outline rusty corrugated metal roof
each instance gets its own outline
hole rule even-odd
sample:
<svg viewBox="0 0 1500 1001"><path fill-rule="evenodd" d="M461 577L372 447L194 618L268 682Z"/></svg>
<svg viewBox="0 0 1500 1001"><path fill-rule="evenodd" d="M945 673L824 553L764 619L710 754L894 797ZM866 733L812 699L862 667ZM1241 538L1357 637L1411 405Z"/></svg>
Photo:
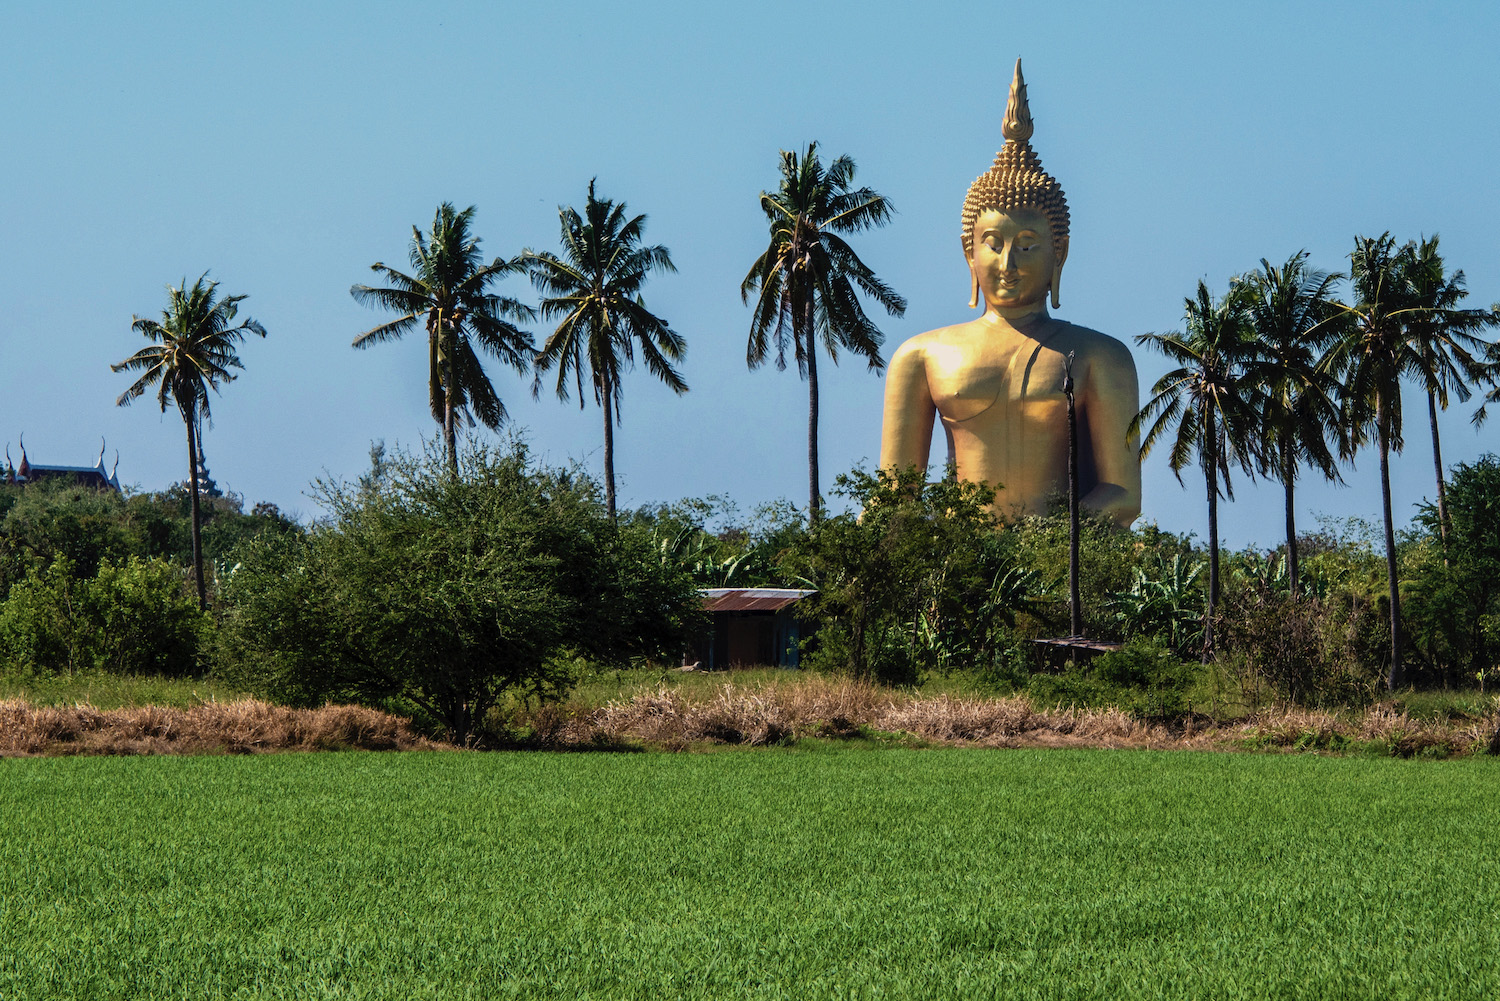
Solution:
<svg viewBox="0 0 1500 1001"><path fill-rule="evenodd" d="M705 610L710 612L745 611L777 611L816 592L812 590L773 588L744 588L740 589L718 588L700 589L703 596Z"/></svg>

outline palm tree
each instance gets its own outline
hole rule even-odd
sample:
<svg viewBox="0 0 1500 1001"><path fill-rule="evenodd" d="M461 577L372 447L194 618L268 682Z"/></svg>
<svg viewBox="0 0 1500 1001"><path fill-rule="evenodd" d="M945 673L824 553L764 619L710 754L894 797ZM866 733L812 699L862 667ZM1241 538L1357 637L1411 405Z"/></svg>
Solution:
<svg viewBox="0 0 1500 1001"><path fill-rule="evenodd" d="M193 563L200 610L207 606L202 554L199 479L202 421L211 419L208 391L236 378L230 370L244 368L235 350L248 332L265 337L264 327L252 318L232 327L242 295L218 298L216 282L207 280L205 272L190 289L184 279L179 287L168 286L169 304L160 321L133 315L131 328L154 343L111 367L113 371L141 372L134 383L117 398L117 405L126 406L155 384L162 413L171 401L185 422L188 447Z"/></svg>
<svg viewBox="0 0 1500 1001"><path fill-rule="evenodd" d="M1492 310L1458 308L1458 304L1468 295L1462 269L1448 277L1439 250L1439 239L1436 234L1421 241L1407 265L1412 269L1408 278L1418 311L1413 313L1404 325L1419 359L1416 373L1426 392L1436 478L1440 537L1445 554L1450 530L1437 418L1437 411L1448 407L1450 389L1464 403L1472 396L1470 383L1494 383L1493 371L1483 360L1491 344L1475 334L1498 321Z"/></svg>
<svg viewBox="0 0 1500 1001"><path fill-rule="evenodd" d="M1204 621L1204 660L1213 653L1213 623L1219 603L1219 544L1217 502L1221 493L1233 500L1230 464L1238 465L1251 476L1258 406L1246 374L1253 341L1247 309L1248 294L1244 285L1233 285L1223 298L1215 300L1201 279L1194 298L1185 299L1185 333L1143 334L1136 337L1137 344L1152 346L1181 364L1154 383L1151 399L1131 423L1130 435L1140 434L1143 423L1152 422L1141 438L1140 455L1144 459L1159 440L1174 431L1168 465L1181 483L1181 470L1193 462L1204 470L1209 514L1209 596Z"/></svg>
<svg viewBox="0 0 1500 1001"><path fill-rule="evenodd" d="M561 319L536 356L534 393L540 393L541 374L557 367L556 394L566 401L571 374L583 408L583 378L587 366L595 402L603 409L607 511L612 521L616 516L613 425L620 420L621 372L633 362L636 345L648 370L679 395L689 388L672 364L685 355L685 340L645 306L640 290L654 271L676 272L666 246L641 244L646 215L626 219L626 203L596 198L594 180L590 181L584 215L569 207L560 208L562 256L528 251L524 255L533 284L544 294L539 307L544 319Z"/></svg>
<svg viewBox="0 0 1500 1001"><path fill-rule="evenodd" d="M1426 310L1419 306L1412 280L1415 270L1416 248L1410 242L1398 248L1388 232L1376 238L1356 237L1350 273L1354 304L1342 306L1345 317L1344 333L1331 350L1330 363L1344 386L1342 405L1350 455L1375 432L1379 455L1388 581L1391 641L1387 687L1393 691L1402 679L1402 642L1396 554L1390 487L1389 455L1403 449L1400 383L1403 375L1420 371L1422 359L1406 332L1406 325Z"/></svg>
<svg viewBox="0 0 1500 1001"><path fill-rule="evenodd" d="M506 319L535 320L536 311L514 299L486 291L491 282L525 269L520 257L483 264L478 246L481 240L468 232L475 206L459 212L447 201L437 208L429 235L413 226L410 276L377 261L371 268L390 282L384 289L356 283L349 291L357 302L402 314L355 337L355 349L401 337L425 319L429 343L429 399L432 416L441 425L449 468L457 472L455 422L463 417L472 428L475 417L488 428L497 429L509 416L484 371L471 341L521 373L528 367L532 352L532 336Z"/></svg>
<svg viewBox="0 0 1500 1001"><path fill-rule="evenodd" d="M1333 294L1339 275L1306 268L1307 252L1299 251L1278 268L1262 258L1260 270L1238 279L1246 288L1247 320L1255 336L1254 357L1246 364L1246 380L1257 389L1254 398L1261 408L1258 432L1261 473L1278 479L1284 486L1288 576L1291 595L1298 594L1299 566L1293 491L1300 466L1309 466L1331 480L1341 481L1336 456L1345 450L1336 381L1325 365L1325 350L1337 334L1336 321L1341 313ZM1335 438L1335 448L1329 448L1330 434Z"/></svg>
<svg viewBox="0 0 1500 1001"><path fill-rule="evenodd" d="M884 336L862 310L855 285L897 318L905 314L906 301L877 278L841 237L886 223L894 210L889 201L868 187L852 188L856 167L849 156L839 156L824 170L813 142L800 159L795 152L781 151L780 186L775 195L762 191L759 202L770 223L770 244L749 271L741 285L742 302L757 294L746 356L750 369L763 364L774 341L777 369L784 369L789 340L797 367L809 386L808 455L810 520L816 520L820 510L817 433L819 414L816 337L820 333L825 350L836 364L840 347L865 357L871 370L880 371L884 364L879 351Z"/></svg>

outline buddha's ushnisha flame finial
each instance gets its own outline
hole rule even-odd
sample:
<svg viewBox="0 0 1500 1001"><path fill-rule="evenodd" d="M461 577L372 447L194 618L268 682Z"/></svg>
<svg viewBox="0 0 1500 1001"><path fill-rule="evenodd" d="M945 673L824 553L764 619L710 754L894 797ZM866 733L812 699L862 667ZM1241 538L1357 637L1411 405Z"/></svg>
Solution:
<svg viewBox="0 0 1500 1001"><path fill-rule="evenodd" d="M1012 142L1025 143L1033 136L1034 128L1027 98L1027 90L1022 71L1021 59L1018 57L1009 93L1007 107L1002 126L1002 133L1005 139Z"/></svg>

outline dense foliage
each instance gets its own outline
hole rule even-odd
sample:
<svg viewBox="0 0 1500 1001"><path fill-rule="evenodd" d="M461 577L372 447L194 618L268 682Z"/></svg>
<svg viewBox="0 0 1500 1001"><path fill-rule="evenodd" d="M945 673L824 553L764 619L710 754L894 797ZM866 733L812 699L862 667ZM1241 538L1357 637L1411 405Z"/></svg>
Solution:
<svg viewBox="0 0 1500 1001"><path fill-rule="evenodd" d="M655 557L646 533L612 527L591 480L567 471L531 469L524 448L504 452L476 449L460 455L459 475L449 475L441 456L378 455L370 475L355 483L320 482L317 493L331 517L302 536L262 537L240 548L226 579L222 640L227 668L248 687L291 704L316 704L331 698L375 703L400 699L462 741L474 734L503 694L512 691L543 698L559 696L574 682L574 654L605 664L678 656L699 616L697 595L689 575Z"/></svg>
<svg viewBox="0 0 1500 1001"><path fill-rule="evenodd" d="M1275 701L1334 707L1374 699L1389 669L1390 622L1381 530L1360 520L1330 521L1299 537L1300 585L1292 591L1286 547L1225 554L1216 657L1198 666L1207 601L1204 545L1149 524L1129 530L1095 519L1081 523L1081 592L1086 636L1129 645L1119 656L1074 664L1043 657L1032 639L1059 636L1069 619L1064 578L1070 529L1062 513L997 525L988 508L989 490L947 478L925 484L913 473L852 471L835 488L846 509L810 523L785 501L742 515L726 497L694 499L627 512L611 527L596 483L575 471L535 469L522 451L472 451L455 479L440 456L389 456L377 447L370 472L357 480L316 486L330 518L305 529L263 504L246 514L237 496L202 499L213 608L202 616L193 603L188 488L125 496L52 481L0 489L0 670L14 678L93 672L216 677L284 702L309 706L334 697L392 707L455 735L485 731L487 713L508 697L549 698L564 693L583 670L675 659L701 620L694 587L797 587L819 592L802 603L805 666L903 686L953 674L1000 691L1024 690L1046 703L1112 704L1153 715L1221 705L1252 707ZM1409 683L1423 688L1491 686L1500 642L1500 458L1488 456L1450 472L1446 544L1436 506L1426 509L1398 537Z"/></svg>
<svg viewBox="0 0 1500 1001"><path fill-rule="evenodd" d="M45 568L32 567L25 578L13 586L6 601L0 605L0 650L18 671L40 674L52 669L73 673L96 670L119 674L189 675L196 672L198 647L210 628L210 619L185 592L180 568L160 559L131 556L119 563L103 560L93 576L79 576L70 558L60 555Z"/></svg>
<svg viewBox="0 0 1500 1001"><path fill-rule="evenodd" d="M105 561L121 562L132 557L164 560L181 567L190 567L192 556L190 487L182 482L160 492L123 494L110 490L98 490L56 478L23 485L0 484L0 600L29 572L51 566L60 556L69 560L73 576L91 578ZM264 532L285 533L299 529L272 504L257 504L247 513L242 498L232 495L201 496L203 551L211 565L221 560L237 543Z"/></svg>
<svg viewBox="0 0 1500 1001"><path fill-rule="evenodd" d="M181 483L163 492L126 495L58 480L45 480L23 486L0 486L0 671L33 675L101 671L116 674L196 675L204 670L204 644L212 633L210 617L199 610L192 592L192 521L188 487ZM204 497L201 502L203 551L214 564L243 539L294 534L299 530L271 505L259 505L247 515L238 496Z"/></svg>
<svg viewBox="0 0 1500 1001"><path fill-rule="evenodd" d="M1410 666L1424 683L1451 685L1485 681L1495 667L1496 652L1500 652L1500 458L1488 453L1473 464L1459 463L1446 490L1446 508L1450 524L1446 547L1443 543L1441 512L1436 505L1425 505L1418 518L1419 528L1408 541L1405 576L1409 579L1406 613L1409 621L1409 638L1419 663Z"/></svg>
<svg viewBox="0 0 1500 1001"><path fill-rule="evenodd" d="M866 472L859 470L837 477L834 494L853 502L851 511L815 521L802 540L785 558L818 591L809 608L819 627L810 666L836 669L889 684L913 684L928 670L992 663L1017 612L1030 606L1040 586L1040 574L1019 568L1006 538L994 531L993 490L949 477L929 484L918 470Z"/></svg>
<svg viewBox="0 0 1500 1001"><path fill-rule="evenodd" d="M1155 714L1220 704L1254 706L1276 701L1332 706L1365 703L1377 696L1389 669L1390 624L1380 530L1359 520L1329 521L1299 537L1300 585L1293 592L1286 546L1230 552L1223 561L1223 601L1213 620L1221 642L1211 663L1189 670L1179 666L1201 656L1207 601L1207 555L1203 543L1148 524L1130 530L1088 518L1081 525L1081 588L1086 636L1129 645L1120 655L1070 667L1046 660L1029 640L1060 635L1069 620L1064 574L1070 531L1063 513L996 525L986 507L987 490L948 479L923 484L915 474L855 471L838 479L837 493L848 509L809 527L793 509L772 506L742 520L732 504L719 497L636 511L630 523L651 527L661 559L676 563L702 586L770 586L816 588L801 612L814 628L803 646L809 667L897 684L919 683L930 674L969 673L977 684L1027 691L1046 702L1112 703ZM1500 571L1500 458L1455 466L1446 501L1453 521L1445 560L1435 508L1422 514L1400 537L1401 581L1409 628L1407 682L1419 687L1488 685L1500 641Z"/></svg>

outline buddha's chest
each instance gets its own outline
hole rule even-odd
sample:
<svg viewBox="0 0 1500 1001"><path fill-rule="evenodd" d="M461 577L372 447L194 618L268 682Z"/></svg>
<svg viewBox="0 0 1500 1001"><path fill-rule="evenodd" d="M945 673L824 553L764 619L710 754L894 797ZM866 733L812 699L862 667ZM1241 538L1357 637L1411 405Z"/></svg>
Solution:
<svg viewBox="0 0 1500 1001"><path fill-rule="evenodd" d="M927 369L929 391L943 420L958 424L981 417L1045 424L1065 420L1066 401L1062 392L1064 361L1062 354L1030 339L1009 343L984 343L964 350L949 348L929 353Z"/></svg>

